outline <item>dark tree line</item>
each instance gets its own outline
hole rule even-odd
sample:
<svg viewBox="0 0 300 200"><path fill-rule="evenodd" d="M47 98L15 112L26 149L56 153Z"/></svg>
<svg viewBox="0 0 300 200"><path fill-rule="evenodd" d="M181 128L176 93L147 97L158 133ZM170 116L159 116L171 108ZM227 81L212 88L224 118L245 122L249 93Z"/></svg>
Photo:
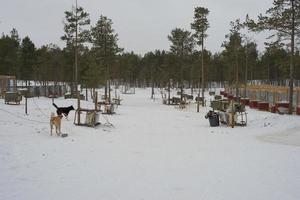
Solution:
<svg viewBox="0 0 300 200"><path fill-rule="evenodd" d="M205 67L204 71L207 81L227 81L231 83L235 83L236 71L234 63L236 59L234 55L238 54L239 71L238 73L240 82L244 82L246 70L248 74L248 80L256 80L277 81L285 80L289 78L289 50L278 44L272 44L268 45L263 53L259 54L256 43L252 42L246 43L239 43L239 49L234 51L233 44L234 37L230 37L224 44L224 50L220 52L215 53L205 50L203 52ZM15 29L10 35L3 35L0 39L0 74L12 75L16 75L18 79L23 80L50 81L61 81L70 82L74 80L74 54L70 52L68 48L62 49L55 45L45 45L39 48L36 47L29 37L20 39ZM202 51L195 50L188 54L178 55L171 51L165 51L158 50L146 53L143 57L133 52L128 53L124 52L118 54L109 62L110 70L110 80L116 79L128 82L136 82L145 83L150 86L153 81L155 85L166 84L171 79L175 82L180 82L183 80L195 86L199 85L199 74L203 73L200 71ZM101 68L101 64L97 65L101 60L96 59L94 49L82 48L79 61L79 83L86 84L90 87L104 85L105 75L105 69ZM295 68L294 75L295 79L300 79L300 58L299 51L296 51L294 56L295 64Z"/></svg>
<svg viewBox="0 0 300 200"><path fill-rule="evenodd" d="M284 9L278 4L283 3L294 2L292 11L295 18L294 24L281 23L271 26L273 21L261 15L258 23L248 18L245 24L237 20L231 23L231 28L226 35L225 40L220 46L220 51L215 53L210 52L205 46L206 31L209 27L206 17L209 13L208 9L200 7L195 8L195 16L191 27L196 33L179 28L172 29L166 39L170 40L170 47L168 51L157 50L149 52L142 56L132 52L126 52L118 46L118 37L113 28L113 21L105 16L100 15L98 21L89 28L90 21L89 16L82 7L65 12L66 19L64 23L65 34L60 38L67 42L64 48L51 44L37 48L28 36L20 38L15 28L8 34L3 34L0 39L0 74L15 75L21 80L34 80L42 82L55 81L74 82L77 74L79 84L90 89L101 86L109 86L112 79L121 82L142 84L155 87L167 87L171 80L173 85L187 85L193 88L207 87L207 83L211 81L227 82L233 85L243 84L252 80L263 80L271 82L278 82L291 78L291 66L294 79L300 79L300 57L297 42L299 38L299 0L290 1L276 0L275 9ZM246 35L241 34L240 29L246 27L254 31L278 29L278 39L292 38L290 34L294 33L292 40L294 47L292 52L289 44L278 41L267 44L265 50L260 53L255 42L248 39ZM279 27L280 24L288 24L287 31L283 31L285 27ZM75 73L75 61L78 66L77 73ZM297 27L289 32L292 25Z"/></svg>

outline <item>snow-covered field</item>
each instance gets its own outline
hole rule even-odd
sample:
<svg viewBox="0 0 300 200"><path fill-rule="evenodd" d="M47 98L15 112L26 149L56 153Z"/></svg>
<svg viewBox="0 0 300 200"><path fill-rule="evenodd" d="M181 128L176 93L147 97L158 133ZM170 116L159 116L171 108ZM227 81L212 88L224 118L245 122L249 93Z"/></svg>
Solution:
<svg viewBox="0 0 300 200"><path fill-rule="evenodd" d="M116 115L106 117L115 126L114 128L101 125L95 128L73 126L74 111L70 112L69 121L64 118L62 122L62 132L70 134L65 138L50 136L49 119L50 113L55 111L50 98L36 98L28 99L28 116L24 115L24 101L18 106L4 104L4 100L0 100L0 200L63 200L67 199L78 200L86 199L117 200L300 200L300 116L280 115L248 109L248 126L231 128L224 126L212 128L204 117L209 108L201 108L200 114L196 112L196 106L192 105L183 110L162 104L159 98L154 101L150 99L150 89L137 89L135 95L122 95L122 105L118 107ZM77 105L75 100L55 99L55 103L60 106ZM82 102L83 106L92 108L94 104L87 102ZM100 116L100 122L105 123L105 119Z"/></svg>

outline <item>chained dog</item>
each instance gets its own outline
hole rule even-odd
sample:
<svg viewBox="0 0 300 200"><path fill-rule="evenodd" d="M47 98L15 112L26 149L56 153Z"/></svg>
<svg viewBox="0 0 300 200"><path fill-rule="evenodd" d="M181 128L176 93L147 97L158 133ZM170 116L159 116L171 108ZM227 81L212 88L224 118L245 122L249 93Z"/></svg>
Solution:
<svg viewBox="0 0 300 200"><path fill-rule="evenodd" d="M61 132L61 120L63 116L61 115L55 116L55 115L52 111L50 118L50 130L51 128L50 134L52 137L52 130L55 126L55 129L57 136L60 136Z"/></svg>
<svg viewBox="0 0 300 200"><path fill-rule="evenodd" d="M64 115L68 120L68 115L71 110L75 110L73 106L72 105L68 107L58 107L54 102L53 105L57 110L56 109L57 115Z"/></svg>

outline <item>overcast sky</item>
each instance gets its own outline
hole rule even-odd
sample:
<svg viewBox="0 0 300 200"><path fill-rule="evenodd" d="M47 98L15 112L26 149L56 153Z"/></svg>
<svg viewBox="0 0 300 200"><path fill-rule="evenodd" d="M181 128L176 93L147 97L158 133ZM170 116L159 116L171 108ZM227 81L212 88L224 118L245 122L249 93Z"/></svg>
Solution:
<svg viewBox="0 0 300 200"><path fill-rule="evenodd" d="M113 27L119 36L119 46L126 49L124 51L133 51L136 53L141 54L158 49L169 50L170 44L167 37L171 30L177 27L190 30L190 23L193 21L194 7L199 6L206 7L210 10L209 19L210 26L206 46L207 49L213 52L222 51L221 44L225 40L225 36L229 31L229 22L239 18L244 19L246 14L249 13L251 17L256 17L258 13L264 13L267 8L271 7L273 0L78 0L78 4L84 8L90 15L92 25L94 25L101 14L111 18L113 22ZM75 0L1 0L0 15L0 32L7 34L14 28L18 29L19 34L22 38L28 35L38 48L45 44L54 43L63 48L64 42L59 39L63 34L63 29L64 11L69 10L75 5ZM265 35L259 35L252 38L259 43L259 50L263 50L262 42L265 38Z"/></svg>

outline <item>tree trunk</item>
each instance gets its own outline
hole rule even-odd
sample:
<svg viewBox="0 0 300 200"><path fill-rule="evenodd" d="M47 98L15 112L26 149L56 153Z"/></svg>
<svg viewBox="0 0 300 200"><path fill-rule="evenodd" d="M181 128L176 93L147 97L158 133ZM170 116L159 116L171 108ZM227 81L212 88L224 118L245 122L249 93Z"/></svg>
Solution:
<svg viewBox="0 0 300 200"><path fill-rule="evenodd" d="M110 104L111 102L111 90L110 87L111 89L110 84L110 79L108 79L108 100Z"/></svg>
<svg viewBox="0 0 300 200"><path fill-rule="evenodd" d="M154 83L153 76L152 67L151 69L151 99L154 99Z"/></svg>
<svg viewBox="0 0 300 200"><path fill-rule="evenodd" d="M294 80L293 76L294 66L294 55L295 37L295 13L294 0L292 0L292 25L291 42L291 47L290 64L290 70L289 79L290 77L289 84L289 114L292 114L293 110L293 85Z"/></svg>
<svg viewBox="0 0 300 200"><path fill-rule="evenodd" d="M168 86L168 105L170 105L170 94L171 84L171 80L169 77Z"/></svg>
<svg viewBox="0 0 300 200"><path fill-rule="evenodd" d="M105 89L104 94L105 92L104 96L106 101L107 99L107 79L105 82L105 86L104 91Z"/></svg>
<svg viewBox="0 0 300 200"><path fill-rule="evenodd" d="M183 81L180 89L180 100L183 101Z"/></svg>
<svg viewBox="0 0 300 200"><path fill-rule="evenodd" d="M244 94L244 98L246 98L247 94L247 88L248 74L248 48L246 45L246 55L245 70L245 83Z"/></svg>
<svg viewBox="0 0 300 200"><path fill-rule="evenodd" d="M204 108L204 92L205 88L204 73L204 39L202 35L202 48L201 62L202 68L201 66L202 76L202 84L201 82L202 88L202 105ZM204 33L201 34L203 35Z"/></svg>
<svg viewBox="0 0 300 200"><path fill-rule="evenodd" d="M239 95L239 72L238 57L238 53L237 48L236 44L237 45L235 41L235 58L236 72L236 89L235 87L236 91L236 97L240 96Z"/></svg>
<svg viewBox="0 0 300 200"><path fill-rule="evenodd" d="M200 103L199 99L200 95L200 86L201 76L199 76L200 81L199 79L198 89L199 87L198 95L197 108L197 112L199 112L200 108Z"/></svg>

